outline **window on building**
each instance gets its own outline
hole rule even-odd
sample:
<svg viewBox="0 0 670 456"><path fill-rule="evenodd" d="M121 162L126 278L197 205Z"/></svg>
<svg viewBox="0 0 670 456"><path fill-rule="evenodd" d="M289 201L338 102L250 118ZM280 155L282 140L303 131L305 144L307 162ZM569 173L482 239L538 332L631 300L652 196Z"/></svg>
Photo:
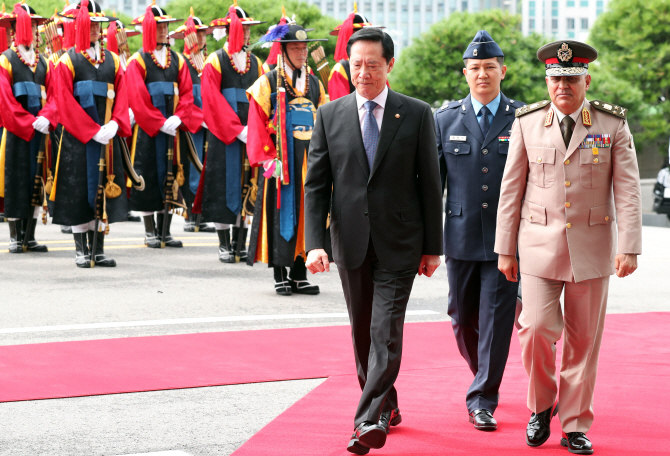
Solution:
<svg viewBox="0 0 670 456"><path fill-rule="evenodd" d="M558 9L552 9L552 17L558 17Z"/></svg>
<svg viewBox="0 0 670 456"><path fill-rule="evenodd" d="M575 38L575 32L571 31L570 30L567 34L568 38Z"/></svg>
<svg viewBox="0 0 670 456"><path fill-rule="evenodd" d="M588 7L589 5L589 1L587 0L580 0L580 6L583 7Z"/></svg>
<svg viewBox="0 0 670 456"><path fill-rule="evenodd" d="M567 24L566 28L569 30L574 30L575 28L575 22L574 18L567 18Z"/></svg>
<svg viewBox="0 0 670 456"><path fill-rule="evenodd" d="M551 5L552 7L552 17L558 17L559 6L559 2L557 0L553 0Z"/></svg>
<svg viewBox="0 0 670 456"><path fill-rule="evenodd" d="M552 19L552 30L557 30L558 28L558 19Z"/></svg>
<svg viewBox="0 0 670 456"><path fill-rule="evenodd" d="M596 4L596 12L597 16L601 14L604 10L604 1L600 0L598 0Z"/></svg>
<svg viewBox="0 0 670 456"><path fill-rule="evenodd" d="M536 1L533 0L529 1L529 15L530 17L534 17L535 15L535 2Z"/></svg>
<svg viewBox="0 0 670 456"><path fill-rule="evenodd" d="M567 0L566 5L568 7L574 7L575 5L575 1L573 0Z"/></svg>
<svg viewBox="0 0 670 456"><path fill-rule="evenodd" d="M394 2L389 2L389 10L391 11L395 11L396 9L396 3Z"/></svg>
<svg viewBox="0 0 670 456"><path fill-rule="evenodd" d="M384 9L384 2L377 2L377 11L381 13Z"/></svg>
<svg viewBox="0 0 670 456"><path fill-rule="evenodd" d="M403 14L407 14L408 12L408 6L406 5L402 5L401 7L401 11Z"/></svg>
<svg viewBox="0 0 670 456"><path fill-rule="evenodd" d="M420 13L420 5L415 5L414 8L414 13L416 14Z"/></svg>
<svg viewBox="0 0 670 456"><path fill-rule="evenodd" d="M531 31L531 32L535 30L535 20L534 18L530 18L529 21L529 31Z"/></svg>
<svg viewBox="0 0 670 456"><path fill-rule="evenodd" d="M529 9L529 15L530 17L534 17L535 15L535 9Z"/></svg>
<svg viewBox="0 0 670 456"><path fill-rule="evenodd" d="M552 8L558 8L559 6L559 2L557 0L553 0L552 3Z"/></svg>
<svg viewBox="0 0 670 456"><path fill-rule="evenodd" d="M581 21L581 29L584 30L588 30L589 27L588 18L582 18Z"/></svg>
<svg viewBox="0 0 670 456"><path fill-rule="evenodd" d="M468 9L468 2L467 0L463 0L461 3L462 8L460 9L463 11L467 11Z"/></svg>
<svg viewBox="0 0 670 456"><path fill-rule="evenodd" d="M365 10L366 14L366 15L370 15L372 11L372 6L371 2L366 2L364 5Z"/></svg>

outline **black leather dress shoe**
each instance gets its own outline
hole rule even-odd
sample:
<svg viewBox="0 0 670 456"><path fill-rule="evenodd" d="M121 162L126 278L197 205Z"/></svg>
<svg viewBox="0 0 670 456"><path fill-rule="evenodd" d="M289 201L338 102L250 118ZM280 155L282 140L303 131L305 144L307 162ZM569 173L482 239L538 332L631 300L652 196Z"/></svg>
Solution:
<svg viewBox="0 0 670 456"><path fill-rule="evenodd" d="M575 454L584 454L588 455L593 454L594 450L592 444L585 434L581 432L571 432L569 433L563 433L563 437L560 442L562 447L567 447L569 452Z"/></svg>
<svg viewBox="0 0 670 456"><path fill-rule="evenodd" d="M540 446L546 442L550 435L550 424L551 420L558 412L558 402L555 405L540 413L532 413L531 417L527 426L526 437L527 446L535 447Z"/></svg>
<svg viewBox="0 0 670 456"><path fill-rule="evenodd" d="M474 424L474 428L478 430L487 431L492 431L497 429L497 422L493 416L493 414L487 409L477 409L469 414L469 421Z"/></svg>
<svg viewBox="0 0 670 456"><path fill-rule="evenodd" d="M401 416L398 408L391 411L383 412L380 417L379 424L381 426L385 429L387 434L388 434L390 430L390 426L395 426L399 425L402 421L402 417Z"/></svg>
<svg viewBox="0 0 670 456"><path fill-rule="evenodd" d="M348 445L347 450L352 453L357 454L367 454L370 448L378 449L383 447L386 441L387 434L385 429L377 423L363 422L356 427Z"/></svg>

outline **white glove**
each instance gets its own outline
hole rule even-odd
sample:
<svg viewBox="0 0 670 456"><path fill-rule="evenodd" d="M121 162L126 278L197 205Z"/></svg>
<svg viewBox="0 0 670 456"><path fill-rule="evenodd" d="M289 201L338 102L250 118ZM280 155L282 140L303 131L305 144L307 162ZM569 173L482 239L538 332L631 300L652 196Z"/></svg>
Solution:
<svg viewBox="0 0 670 456"><path fill-rule="evenodd" d="M208 129L208 128L205 122L203 121L201 125L202 128Z"/></svg>
<svg viewBox="0 0 670 456"><path fill-rule="evenodd" d="M94 135L93 140L99 143L104 145L108 144L111 139L115 136L118 130L118 125L115 121L111 121L105 125L100 128L99 132Z"/></svg>
<svg viewBox="0 0 670 456"><path fill-rule="evenodd" d="M130 126L133 127L135 123L135 117L133 112L131 108L129 108L129 114L130 122Z"/></svg>
<svg viewBox="0 0 670 456"><path fill-rule="evenodd" d="M245 126L241 133L237 135L237 139L246 144L247 142L248 127L246 126Z"/></svg>
<svg viewBox="0 0 670 456"><path fill-rule="evenodd" d="M47 120L44 116L40 116L36 118L37 119L33 122L33 126L35 130L43 134L47 134L49 133L49 129L50 123L48 119Z"/></svg>
<svg viewBox="0 0 670 456"><path fill-rule="evenodd" d="M172 116L168 118L160 129L162 132L175 137L177 128L182 124L181 120L176 116Z"/></svg>

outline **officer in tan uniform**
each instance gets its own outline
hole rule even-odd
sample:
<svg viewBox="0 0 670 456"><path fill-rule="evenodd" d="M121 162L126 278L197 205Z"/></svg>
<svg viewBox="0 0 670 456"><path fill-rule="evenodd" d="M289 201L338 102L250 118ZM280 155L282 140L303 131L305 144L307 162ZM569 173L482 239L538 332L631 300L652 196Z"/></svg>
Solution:
<svg viewBox="0 0 670 456"><path fill-rule="evenodd" d="M551 418L558 412L563 433L561 444L574 454L593 454L593 447L586 434L593 422L593 396L606 309L609 275L624 277L635 271L641 248L641 189L633 139L626 120L627 108L596 100L588 101L585 96L591 82L587 64L597 59L597 50L583 43L574 41L557 41L541 47L536 54L546 67L546 82L551 99L517 109L499 200L495 252L499 254L499 268L510 281L515 281L519 267L523 284L523 309L519 319L522 360L529 377L528 406L532 414L527 429L526 441L529 446L539 446L549 438ZM559 385L556 378L556 343L564 335ZM563 316L559 298L565 291ZM521 264L516 261L517 244ZM560 413L557 401L560 390Z"/></svg>

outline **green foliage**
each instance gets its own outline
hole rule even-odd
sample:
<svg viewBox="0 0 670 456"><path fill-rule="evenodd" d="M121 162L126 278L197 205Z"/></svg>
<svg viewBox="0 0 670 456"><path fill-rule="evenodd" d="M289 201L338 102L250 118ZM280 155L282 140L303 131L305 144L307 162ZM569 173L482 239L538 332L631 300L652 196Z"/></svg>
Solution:
<svg viewBox="0 0 670 456"><path fill-rule="evenodd" d="M670 0L613 0L609 3L608 11L601 15L595 23L590 34L590 41L599 51L597 74L610 78L616 75L617 82L610 81L608 88L610 92L607 96L603 95L603 99L628 107L631 122L636 131L637 144L656 143L660 152L667 153L667 139L670 132L668 126L670 119L670 27Z"/></svg>
<svg viewBox="0 0 670 456"><path fill-rule="evenodd" d="M395 90L439 106L443 101L463 98L470 92L463 72L463 54L478 30L486 29L498 43L505 54L505 63L508 69L506 77L502 84L502 90L508 97L530 103L548 98L544 77L543 66L536 58L536 51L544 43L544 39L536 34L524 38L520 30L521 16L508 14L496 9L478 13L453 13L446 19L434 25L431 29L403 51L391 75L391 85Z"/></svg>
<svg viewBox="0 0 670 456"><path fill-rule="evenodd" d="M331 17L323 16L318 7L295 0L288 0L281 3L271 0L240 0L239 5L252 17L256 20L267 21L267 23L251 27L251 43L256 42L261 36L267 32L268 27L279 22L281 15L281 7L283 3L289 16L295 15L296 22L306 28L315 28L315 30L309 33L310 38L329 38L328 42L322 42L327 56L331 56L331 69L333 64L332 59L337 38L328 35L339 22ZM175 17L187 19L190 7L193 6L195 15L207 23L217 18L225 17L233 1L215 2L200 0L173 0L165 7L169 14ZM208 40L208 49L210 53L223 46L224 41L217 42L210 36ZM252 51L264 61L270 49L258 47ZM183 43L176 43L175 49L183 50ZM313 65L313 61L310 56L309 63Z"/></svg>

